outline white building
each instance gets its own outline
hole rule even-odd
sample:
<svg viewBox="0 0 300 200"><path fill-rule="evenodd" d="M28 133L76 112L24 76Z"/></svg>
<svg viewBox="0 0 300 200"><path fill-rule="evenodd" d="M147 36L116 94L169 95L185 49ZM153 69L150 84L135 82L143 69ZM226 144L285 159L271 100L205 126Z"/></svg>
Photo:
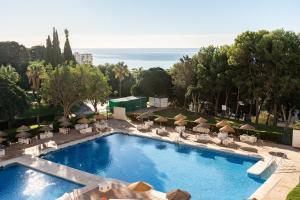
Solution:
<svg viewBox="0 0 300 200"><path fill-rule="evenodd" d="M75 59L78 64L93 64L93 58L92 54L88 53L80 54L82 53L76 52L74 54Z"/></svg>

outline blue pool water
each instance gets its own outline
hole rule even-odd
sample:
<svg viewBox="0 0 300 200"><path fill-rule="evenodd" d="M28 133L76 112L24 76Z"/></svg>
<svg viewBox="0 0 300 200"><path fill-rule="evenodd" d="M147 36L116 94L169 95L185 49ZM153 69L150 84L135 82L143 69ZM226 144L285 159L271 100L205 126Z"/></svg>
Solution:
<svg viewBox="0 0 300 200"><path fill-rule="evenodd" d="M258 178L248 177L246 170L257 162L256 159L220 152L169 143L161 141L140 137L126 135L117 133L109 136L90 141L70 147L45 155L44 159L52 161L94 174L105 177L114 178L129 182L133 182L141 180L148 182L157 190L165 192L176 188L180 188L189 191L195 200L242 200L248 198L265 180Z"/></svg>
<svg viewBox="0 0 300 200"><path fill-rule="evenodd" d="M70 192L74 189L82 187L81 185L70 182L63 179L42 173L20 165L12 165L0 170L0 199L3 200L54 200L62 195L66 192Z"/></svg>

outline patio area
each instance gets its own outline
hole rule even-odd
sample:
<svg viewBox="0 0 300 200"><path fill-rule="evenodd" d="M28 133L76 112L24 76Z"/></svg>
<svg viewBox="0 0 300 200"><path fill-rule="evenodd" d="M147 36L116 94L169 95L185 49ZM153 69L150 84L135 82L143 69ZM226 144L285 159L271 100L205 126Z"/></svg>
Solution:
<svg viewBox="0 0 300 200"><path fill-rule="evenodd" d="M99 134L94 132L93 133L84 135L72 130L70 134L61 134L55 133L51 141L53 141L61 148L103 136L117 131L140 136L158 139L172 142L181 143L198 147L206 148L240 154L261 157L265 160L274 159L278 162L278 168L274 174L267 180L265 184L256 191L251 197L252 198L268 200L284 199L288 193L290 191L299 183L300 169L300 161L299 150L288 146L273 143L259 140L259 141L253 144L244 143L235 138L235 143L237 144L237 148L229 148L218 144L216 136L212 135L211 137L211 141L207 143L201 143L197 142L196 134L190 130L186 130L182 139L174 128L166 127L166 131L170 134L166 136L159 136L152 130L142 132L137 130L136 126L140 124L127 121L109 119L108 123L110 130ZM27 145L14 144L5 148L6 156L1 158L0 166L17 159L22 156L23 161L19 161L24 163L27 158L23 156L24 149L30 148L50 141L50 139L37 140L33 139L31 144ZM99 199L99 194L97 191L97 186L94 184L101 179L96 179L97 180L88 186L90 187L82 192L81 199ZM121 189L119 195L114 194L113 198L128 197L126 190ZM46 152L53 149L44 148L40 153ZM34 167L36 167L40 159L35 157L36 160ZM53 171L54 175L60 175L54 169ZM287 158L278 157L285 154ZM153 128L159 127L155 125ZM14 157L15 159L9 160ZM27 164L31 166L33 164ZM144 199L148 199L145 196Z"/></svg>

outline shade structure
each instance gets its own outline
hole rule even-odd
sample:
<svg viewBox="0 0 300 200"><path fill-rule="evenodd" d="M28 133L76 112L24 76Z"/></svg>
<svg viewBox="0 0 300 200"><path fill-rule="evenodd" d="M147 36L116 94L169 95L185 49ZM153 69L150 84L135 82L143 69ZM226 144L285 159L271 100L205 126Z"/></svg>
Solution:
<svg viewBox="0 0 300 200"><path fill-rule="evenodd" d="M138 181L140 182L135 182L130 184L127 186L129 190L136 192L146 192L151 190L152 188L152 186L147 183L146 183L142 181Z"/></svg>
<svg viewBox="0 0 300 200"><path fill-rule="evenodd" d="M178 120L173 123L176 125L182 126L186 125L187 122L183 119L179 120Z"/></svg>
<svg viewBox="0 0 300 200"><path fill-rule="evenodd" d="M77 116L80 118L86 118L86 115L82 113Z"/></svg>
<svg viewBox="0 0 300 200"><path fill-rule="evenodd" d="M38 130L41 132L45 132L53 130L52 129L50 126L46 125L44 126L43 126Z"/></svg>
<svg viewBox="0 0 300 200"><path fill-rule="evenodd" d="M100 114L95 114L94 117L95 120L101 120L106 119L105 115L98 113Z"/></svg>
<svg viewBox="0 0 300 200"><path fill-rule="evenodd" d="M89 122L89 120L88 119L84 117L84 118L79 119L77 122L81 124L88 124Z"/></svg>
<svg viewBox="0 0 300 200"><path fill-rule="evenodd" d="M50 123L51 122L43 121L39 124L42 125L49 125Z"/></svg>
<svg viewBox="0 0 300 200"><path fill-rule="evenodd" d="M140 114L137 118L137 119L142 120L153 116L153 113L149 112L147 112Z"/></svg>
<svg viewBox="0 0 300 200"><path fill-rule="evenodd" d="M8 135L9 134L3 131L0 131L0 137L7 137Z"/></svg>
<svg viewBox="0 0 300 200"><path fill-rule="evenodd" d="M189 200L191 199L191 195L187 192L179 189L178 189L168 192L166 196L168 200Z"/></svg>
<svg viewBox="0 0 300 200"><path fill-rule="evenodd" d="M193 122L195 122L200 124L201 123L206 123L207 121L205 118L201 117L200 117Z"/></svg>
<svg viewBox="0 0 300 200"><path fill-rule="evenodd" d="M253 130L256 128L248 124L244 124L246 125L242 125L240 128L240 129L247 130Z"/></svg>
<svg viewBox="0 0 300 200"><path fill-rule="evenodd" d="M65 127L67 127L71 125L72 124L68 121L64 121L60 123L60 126Z"/></svg>
<svg viewBox="0 0 300 200"><path fill-rule="evenodd" d="M230 133L235 133L235 130L231 127L228 125L225 126L220 129L220 131Z"/></svg>
<svg viewBox="0 0 300 200"><path fill-rule="evenodd" d="M16 132L19 132L17 133L22 132L30 131L30 128L27 126L23 125L21 126L18 128L17 128Z"/></svg>
<svg viewBox="0 0 300 200"><path fill-rule="evenodd" d="M19 138L27 138L31 136L31 134L27 132L21 132L17 134L16 137Z"/></svg>
<svg viewBox="0 0 300 200"><path fill-rule="evenodd" d="M227 125L229 125L227 121L223 120L219 122L216 124L217 129L218 128L219 128L223 127Z"/></svg>
<svg viewBox="0 0 300 200"><path fill-rule="evenodd" d="M177 121L182 119L186 119L187 118L184 114L183 116L181 113L179 114L174 117L175 121Z"/></svg>
<svg viewBox="0 0 300 200"><path fill-rule="evenodd" d="M59 118L58 121L59 122L65 122L70 120L66 117L64 116L63 116Z"/></svg>
<svg viewBox="0 0 300 200"><path fill-rule="evenodd" d="M155 117L154 121L162 123L160 122L166 122L169 120L165 117L160 116L156 118Z"/></svg>
<svg viewBox="0 0 300 200"><path fill-rule="evenodd" d="M8 139L0 137L0 144L6 141Z"/></svg>
<svg viewBox="0 0 300 200"><path fill-rule="evenodd" d="M204 128L210 128L210 125L206 123L199 123L197 126Z"/></svg>

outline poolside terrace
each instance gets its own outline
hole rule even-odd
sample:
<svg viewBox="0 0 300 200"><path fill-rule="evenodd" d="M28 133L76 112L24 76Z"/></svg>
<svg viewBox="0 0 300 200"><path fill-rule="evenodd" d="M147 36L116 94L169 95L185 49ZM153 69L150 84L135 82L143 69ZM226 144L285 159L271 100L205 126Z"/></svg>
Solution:
<svg viewBox="0 0 300 200"><path fill-rule="evenodd" d="M289 191L299 183L300 169L300 158L299 153L300 151L292 147L264 141L260 141L255 144L248 144L236 140L237 148L230 148L218 145L213 136L210 143L200 143L196 142L196 137L194 133L190 131L186 131L183 138L179 138L177 132L172 128L167 128L169 135L165 137L159 136L152 131L145 132L141 132L136 129L137 123L133 123L128 121L123 121L110 119L108 123L110 130L101 134L94 133L87 135L83 135L73 131L69 134L64 135L60 134L55 134L51 140L53 141L61 148L100 137L106 134L110 134L117 131L124 132L134 135L159 139L172 142L181 143L198 147L207 148L245 155L259 157L266 161L276 158L279 166L277 170L251 197L252 198L267 200L276 200L285 199L285 198ZM23 155L24 149L40 145L50 140L46 139L44 140L34 140L30 145L24 145L14 144L6 148L6 152L7 156L1 159L0 165L4 166L9 163L17 162L27 166L32 167L44 172L51 174L76 182L86 185L82 191L81 199L97 199L99 194L96 192L97 184L105 179L77 170L50 162L37 157ZM119 196L129 196L133 194L125 190L125 185L122 186L120 190ZM287 159L271 155L274 152L280 152L286 155ZM43 149L40 149L40 153L45 153L54 150L53 148L47 148ZM151 199L162 197L162 194L158 193L150 198ZM256 149L257 152L253 152L253 148ZM120 185L125 184L117 181Z"/></svg>

